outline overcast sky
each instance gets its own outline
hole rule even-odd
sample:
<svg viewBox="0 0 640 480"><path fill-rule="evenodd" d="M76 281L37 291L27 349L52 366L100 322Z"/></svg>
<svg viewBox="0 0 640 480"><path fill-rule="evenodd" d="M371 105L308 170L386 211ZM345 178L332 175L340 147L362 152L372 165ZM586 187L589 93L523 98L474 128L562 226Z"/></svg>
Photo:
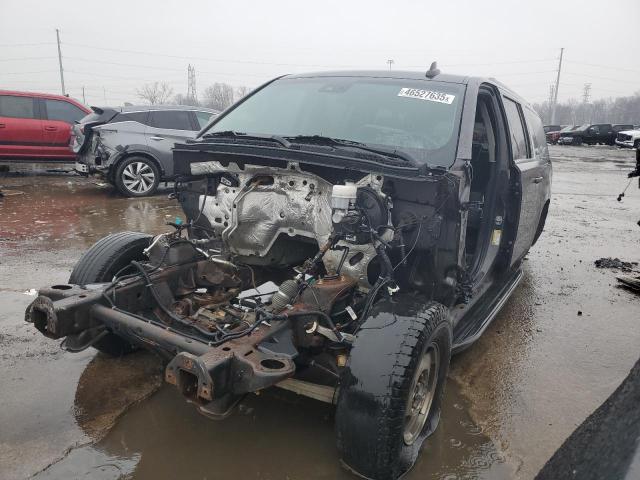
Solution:
<svg viewBox="0 0 640 480"><path fill-rule="evenodd" d="M0 88L60 93L55 28L60 28L67 93L81 100L84 85L87 104L121 104L125 101L136 102L136 88L153 81L168 81L176 93L187 93L187 64L195 64L198 92L216 81L254 87L275 76L286 73L334 69L388 69L387 60L393 59L392 69L425 70L434 59L445 72L494 76L534 103L548 99L550 84L555 81L560 46L566 48L558 100L581 99L584 83L591 83L591 99L629 95L640 90L640 0L582 1L515 0L381 1L230 1L100 0L60 1L0 0Z"/></svg>

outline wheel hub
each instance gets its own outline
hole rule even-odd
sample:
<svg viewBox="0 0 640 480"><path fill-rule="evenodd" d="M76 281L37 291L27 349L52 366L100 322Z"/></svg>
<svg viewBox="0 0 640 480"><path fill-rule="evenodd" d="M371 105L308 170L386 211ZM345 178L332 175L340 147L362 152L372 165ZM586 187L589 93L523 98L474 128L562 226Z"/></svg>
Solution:
<svg viewBox="0 0 640 480"><path fill-rule="evenodd" d="M413 444L420 435L428 418L434 398L438 380L438 374L440 362L440 353L437 344L433 343L427 347L424 354L419 361L414 375L409 393L405 415L405 425L403 433L403 437L405 444L409 445Z"/></svg>
<svg viewBox="0 0 640 480"><path fill-rule="evenodd" d="M155 180L155 174L151 167L146 162L132 162L125 167L122 173L122 180L125 187L131 192L140 194L145 193L153 187Z"/></svg>

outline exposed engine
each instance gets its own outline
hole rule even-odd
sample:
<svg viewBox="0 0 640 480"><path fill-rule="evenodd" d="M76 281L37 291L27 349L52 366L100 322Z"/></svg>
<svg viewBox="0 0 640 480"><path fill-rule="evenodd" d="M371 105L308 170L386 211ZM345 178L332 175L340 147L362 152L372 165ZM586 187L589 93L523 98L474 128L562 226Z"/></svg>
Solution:
<svg viewBox="0 0 640 480"><path fill-rule="evenodd" d="M43 289L25 315L46 337L64 338L64 348L76 352L116 335L137 345L150 346L170 359L164 377L208 415L223 415L242 395L293 378L323 385L333 392L357 334L380 295L394 295L399 288L395 281L396 269L417 286L422 281L416 270L423 270L430 254L421 254L411 267L405 261L415 250L424 251L439 238L441 220L433 200L438 198L439 178L420 186L404 184L402 190L386 184L383 176L371 172L349 180L331 181L290 164L286 168L228 165L214 161L191 164L191 178L175 187L188 220L171 223L175 230L151 238L126 231L121 241L148 242L138 258L123 263L123 268L93 285L58 285ZM429 188L432 203L411 201L418 189ZM443 199L449 198L450 190L443 189ZM406 252L405 241L412 245Z"/></svg>
<svg viewBox="0 0 640 480"><path fill-rule="evenodd" d="M239 263L255 266L286 267L299 267L320 251L325 273L329 275L344 275L356 280L361 287L368 288L375 282L380 270L377 247L393 239L393 227L390 214L391 200L381 191L383 178L372 174L366 175L357 181L334 185L319 177L293 169L276 171L256 168L250 171L239 171L233 176L222 177L213 195L202 195L199 200L202 215L207 218L215 233L222 241L223 253ZM209 163L191 166L194 173L210 173L215 164Z"/></svg>

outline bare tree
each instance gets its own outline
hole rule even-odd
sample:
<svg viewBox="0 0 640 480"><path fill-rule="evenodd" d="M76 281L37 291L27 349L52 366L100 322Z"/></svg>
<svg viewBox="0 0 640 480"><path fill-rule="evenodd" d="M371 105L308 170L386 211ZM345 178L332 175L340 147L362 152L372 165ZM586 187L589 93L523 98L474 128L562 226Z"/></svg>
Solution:
<svg viewBox="0 0 640 480"><path fill-rule="evenodd" d="M234 90L231 85L224 83L215 83L215 84L208 86L204 91L202 106L219 110L223 110L233 104L234 100Z"/></svg>
<svg viewBox="0 0 640 480"><path fill-rule="evenodd" d="M176 94L173 98L173 103L177 105L199 106L200 102L196 99L192 97L190 97L184 94Z"/></svg>
<svg viewBox="0 0 640 480"><path fill-rule="evenodd" d="M249 93L249 88L246 86L240 86L236 88L235 93L236 94L235 101L237 101L241 99Z"/></svg>
<svg viewBox="0 0 640 480"><path fill-rule="evenodd" d="M146 84L140 89L136 91L138 97L152 105L167 103L173 94L173 90L167 82L155 82Z"/></svg>
<svg viewBox="0 0 640 480"><path fill-rule="evenodd" d="M623 97L600 99L588 103L580 102L575 99L570 99L557 105L556 112L557 123L575 125L593 123L609 123L636 124L640 123L640 91L633 95ZM534 109L539 113L545 123L550 122L551 112L549 102L541 102L533 105Z"/></svg>

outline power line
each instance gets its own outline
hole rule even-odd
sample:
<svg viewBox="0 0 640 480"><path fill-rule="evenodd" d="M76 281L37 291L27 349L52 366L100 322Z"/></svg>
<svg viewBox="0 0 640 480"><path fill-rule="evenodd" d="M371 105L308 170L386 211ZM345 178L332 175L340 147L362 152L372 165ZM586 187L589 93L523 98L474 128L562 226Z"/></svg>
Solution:
<svg viewBox="0 0 640 480"><path fill-rule="evenodd" d="M571 72L567 72L564 74L568 75L580 77L584 77L597 79L604 80L621 83L625 83L634 84L638 85L640 83L638 81L634 81L622 80L616 78L596 76L597 75L584 74L580 74Z"/></svg>
<svg viewBox="0 0 640 480"><path fill-rule="evenodd" d="M524 75L529 75L545 73L553 73L557 71L555 70L546 70L544 71L538 71L520 72L512 73L500 74L496 74L490 75L493 77L517 76Z"/></svg>
<svg viewBox="0 0 640 480"><path fill-rule="evenodd" d="M0 44L0 47L22 47L35 46L50 45L54 45L57 43L55 42L40 42L36 43L16 43Z"/></svg>
<svg viewBox="0 0 640 480"><path fill-rule="evenodd" d="M530 63L537 63L555 61L555 58L546 58L544 59L524 60L508 61L500 62L482 63L460 64L442 64L442 67L466 67L485 66L504 65ZM426 66L408 66L405 68L423 68Z"/></svg>
<svg viewBox="0 0 640 480"><path fill-rule="evenodd" d="M0 59L0 62L17 61L41 60L52 60L52 56L48 56L44 57L26 57L12 58L8 58Z"/></svg>
<svg viewBox="0 0 640 480"><path fill-rule="evenodd" d="M105 74L101 73L89 72L80 72L75 70L71 70L67 69L66 72L73 73L78 75L82 75L95 76L105 78L111 78L129 80L154 81L158 79L147 77L134 76L128 75L128 76Z"/></svg>
<svg viewBox="0 0 640 480"><path fill-rule="evenodd" d="M184 72L183 68L147 65L133 64L100 60L69 56L65 56L65 60L70 60L89 63L122 66L124 67L141 68L148 70L152 69L179 72ZM248 76L260 78L270 77L268 75L245 73L217 72L215 71L199 70L200 73L216 75L236 76Z"/></svg>
<svg viewBox="0 0 640 480"><path fill-rule="evenodd" d="M566 61L566 63L581 65L589 66L606 69L607 70L617 70L638 73L640 73L640 70L636 69L632 69L620 67L609 66L598 64L574 61Z"/></svg>
<svg viewBox="0 0 640 480"><path fill-rule="evenodd" d="M2 75L20 75L35 74L48 73L57 72L57 70L42 70L40 71L17 72L2 72Z"/></svg>
<svg viewBox="0 0 640 480"><path fill-rule="evenodd" d="M231 63L255 65L285 66L296 67L315 67L338 68L353 68L355 65L334 65L312 64L303 64L259 61L249 60L218 59L206 57L190 56L165 54L154 52L150 52L131 50L107 48L81 44L71 43L65 43L65 45L121 53L125 53L163 57L168 58L173 58L185 60L200 60L221 63Z"/></svg>

